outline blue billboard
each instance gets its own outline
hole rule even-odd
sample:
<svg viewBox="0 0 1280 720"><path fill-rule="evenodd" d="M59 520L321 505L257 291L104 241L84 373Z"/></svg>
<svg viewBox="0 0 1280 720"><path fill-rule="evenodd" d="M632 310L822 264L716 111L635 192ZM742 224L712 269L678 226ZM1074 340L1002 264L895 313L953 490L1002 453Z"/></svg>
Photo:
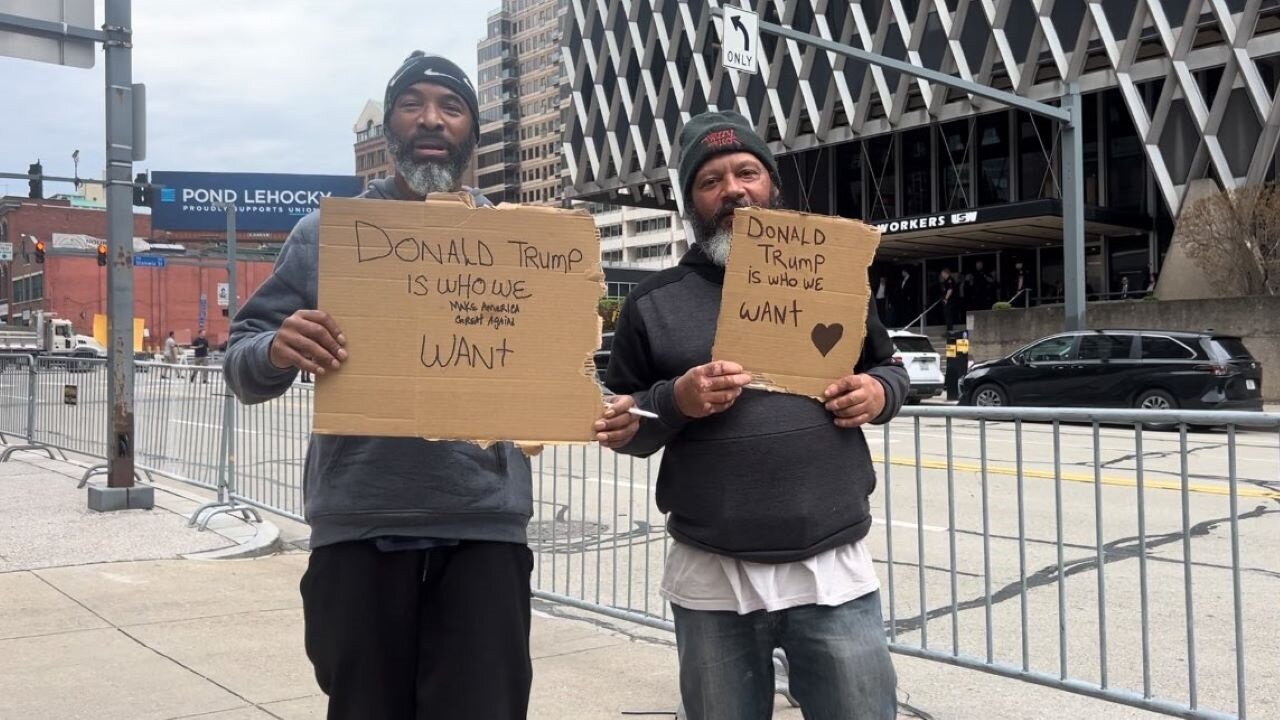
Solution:
<svg viewBox="0 0 1280 720"><path fill-rule="evenodd" d="M362 179L355 176L244 173L179 172L156 171L150 174L151 184L161 186L155 191L152 212L153 229L177 231L218 231L226 228L225 212L217 203L234 203L237 209L237 231L256 232L287 232L304 216L319 206L320 197L352 197L363 191Z"/></svg>

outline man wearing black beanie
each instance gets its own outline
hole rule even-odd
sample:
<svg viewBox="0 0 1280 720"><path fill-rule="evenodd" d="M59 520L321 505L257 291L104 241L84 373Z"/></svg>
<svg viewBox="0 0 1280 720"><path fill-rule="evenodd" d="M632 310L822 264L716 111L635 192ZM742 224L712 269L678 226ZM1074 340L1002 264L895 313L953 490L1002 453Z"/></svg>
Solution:
<svg viewBox="0 0 1280 720"><path fill-rule="evenodd" d="M307 651L320 687L327 695L330 720L395 720L430 717L523 720L527 714L532 672L529 652L531 555L525 534L532 511L530 460L510 442L485 447L463 442L431 442L415 438L312 435L304 469L305 513L311 529L309 565L301 583ZM340 371L348 357L344 334L330 314L317 309L318 211L301 220L287 239L272 274L235 317L224 365L228 385L243 403L261 403L288 392L299 371L320 375ZM467 75L446 59L414 52L393 75L387 86L385 132L398 169L394 178L373 181L362 197L419 202L430 192L456 192L478 134L476 96ZM596 426L606 441L635 424L620 404L620 410ZM476 205L490 204L473 190Z"/></svg>
<svg viewBox="0 0 1280 720"><path fill-rule="evenodd" d="M384 131L396 171L396 182L405 194L423 197L433 192L448 192L455 189L469 162L479 136L479 116L477 95L468 77L457 65L442 57L416 51L409 55L387 84L384 100Z"/></svg>
<svg viewBox="0 0 1280 720"><path fill-rule="evenodd" d="M671 602L678 646L681 696L688 720L765 720L772 715L774 686L772 652L781 646L790 660L789 687L809 720L892 720L896 715L895 674L883 632L877 579L865 538L872 522L868 500L877 480L862 425L888 422L899 411L910 382L905 370L893 360L894 346L870 303L862 355L848 374L831 380L823 402L795 395L747 389L752 376L731 358L711 359L736 208L780 206L779 172L773 155L745 117L733 112L706 112L687 121L679 137L678 181L695 242L677 267L662 271L631 291L622 308L614 336L605 385L659 417L641 423L638 433L618 451L644 457L663 449L655 497L673 540L665 568L661 594Z"/></svg>

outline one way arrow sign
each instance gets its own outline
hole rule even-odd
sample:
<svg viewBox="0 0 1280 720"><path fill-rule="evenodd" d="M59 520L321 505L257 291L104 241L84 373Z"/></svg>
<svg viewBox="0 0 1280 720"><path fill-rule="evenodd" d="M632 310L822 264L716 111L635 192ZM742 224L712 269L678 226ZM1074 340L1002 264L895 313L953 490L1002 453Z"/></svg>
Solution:
<svg viewBox="0 0 1280 720"><path fill-rule="evenodd" d="M722 36L722 63L725 68L751 74L757 74L757 60L759 49L758 14L732 6L725 6L723 15L724 25Z"/></svg>

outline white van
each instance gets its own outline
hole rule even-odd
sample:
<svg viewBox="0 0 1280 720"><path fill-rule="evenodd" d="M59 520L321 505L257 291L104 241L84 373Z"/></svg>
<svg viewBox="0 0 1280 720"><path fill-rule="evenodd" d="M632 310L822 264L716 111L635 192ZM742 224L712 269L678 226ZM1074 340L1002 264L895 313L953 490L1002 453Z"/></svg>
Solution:
<svg viewBox="0 0 1280 720"><path fill-rule="evenodd" d="M889 334L895 346L895 359L899 360L910 376L910 386L907 403L914 404L942 393L945 387L945 381L941 358L927 336L906 331L890 330Z"/></svg>

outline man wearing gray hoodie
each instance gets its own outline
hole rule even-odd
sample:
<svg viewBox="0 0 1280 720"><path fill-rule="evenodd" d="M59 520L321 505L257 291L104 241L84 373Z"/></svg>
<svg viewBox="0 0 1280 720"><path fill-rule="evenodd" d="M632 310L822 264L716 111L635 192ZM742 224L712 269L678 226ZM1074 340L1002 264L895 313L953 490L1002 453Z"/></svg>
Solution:
<svg viewBox="0 0 1280 720"><path fill-rule="evenodd" d="M525 532L532 510L530 464L520 450L506 442L483 448L468 443L399 438L313 435L304 472L306 516L312 530L310 563L302 581L306 648L322 690L329 696L329 717L371 720L416 717L522 719L526 717L532 670L529 656L531 555ZM299 221L284 245L272 274L235 317L223 367L229 386L243 403L259 403L286 393L299 371L321 376L339 369L348 356L341 327L317 306L318 212ZM455 63L415 51L393 75L386 88L384 128L397 175L371 183L362 197L420 202L430 192L455 192L479 135L477 97L469 79ZM605 447L627 442L637 429L626 400L619 401L595 429ZM477 206L490 204L474 191Z"/></svg>

